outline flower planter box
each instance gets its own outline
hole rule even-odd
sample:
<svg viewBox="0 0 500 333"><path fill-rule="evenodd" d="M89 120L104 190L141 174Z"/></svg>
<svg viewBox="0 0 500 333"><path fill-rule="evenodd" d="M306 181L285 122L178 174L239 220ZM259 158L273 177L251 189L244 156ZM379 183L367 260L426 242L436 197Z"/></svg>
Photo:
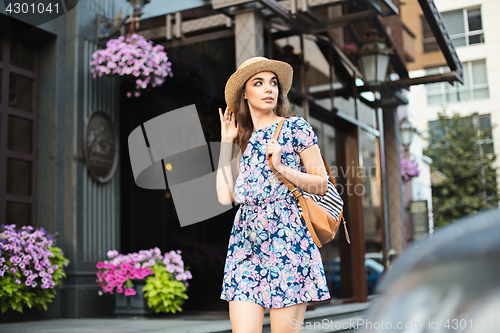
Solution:
<svg viewBox="0 0 500 333"><path fill-rule="evenodd" d="M131 296L126 296L122 293L116 293L115 302L115 309L114 314L119 317L141 317L150 316L156 314L147 306L147 300L144 298L143 289L145 282L143 279L138 281L134 281L135 286L136 294Z"/></svg>
<svg viewBox="0 0 500 333"><path fill-rule="evenodd" d="M162 255L159 247L149 250L142 250L138 253L120 254L115 250L108 251L107 256L111 261L106 260L96 264L97 272L97 282L102 289L98 291L99 296L106 293L115 294L115 315L121 317L142 317L159 314L161 312L173 312L182 311L181 306L188 297L186 292L189 285L187 280L192 278L190 271L185 268L181 255L181 250L171 251ZM147 304L147 300L151 305L150 309Z"/></svg>

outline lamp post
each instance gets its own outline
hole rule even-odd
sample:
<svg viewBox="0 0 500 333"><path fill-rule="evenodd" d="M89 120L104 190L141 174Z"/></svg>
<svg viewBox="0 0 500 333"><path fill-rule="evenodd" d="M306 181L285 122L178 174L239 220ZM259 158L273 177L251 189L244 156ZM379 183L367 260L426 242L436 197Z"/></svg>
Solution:
<svg viewBox="0 0 500 333"><path fill-rule="evenodd" d="M124 34L123 28L129 23L133 29L134 22L137 30L140 16L143 14L142 9L144 6L150 2L150 0L126 0L133 8L133 12L130 16L123 18L121 16L121 9L115 19L109 18L99 13L96 20L97 26L96 40L98 44L101 44L102 40L110 37L116 33L120 30L122 30L121 34ZM107 29L112 29L109 33L105 34L101 34L101 24Z"/></svg>
<svg viewBox="0 0 500 333"><path fill-rule="evenodd" d="M385 38L380 38L377 29L371 29L366 34L358 53L358 66L363 76L363 81L372 91L374 95L374 106L376 117L376 124L380 134L376 139L377 161L377 173L380 180L380 189L379 194L381 199L380 212L380 216L384 226L383 251L384 269L389 263L387 254L390 248L388 212L387 199L387 187L385 163L382 156L385 156L384 148L385 144L383 132L382 117L382 113L378 105L378 101L376 92L380 90L385 81L389 65L389 59L392 52L385 44Z"/></svg>
<svg viewBox="0 0 500 333"><path fill-rule="evenodd" d="M392 50L385 45L385 38L380 38L376 29L370 29L366 34L361 47L358 53L358 65L363 77L364 83L374 88L373 90L378 90L382 84L385 81L389 63L390 54L392 54Z"/></svg>
<svg viewBox="0 0 500 333"><path fill-rule="evenodd" d="M400 127L400 137L401 143L405 148L407 150L412 141L413 137L414 130L412 125L409 123L407 119L405 119L401 122Z"/></svg>

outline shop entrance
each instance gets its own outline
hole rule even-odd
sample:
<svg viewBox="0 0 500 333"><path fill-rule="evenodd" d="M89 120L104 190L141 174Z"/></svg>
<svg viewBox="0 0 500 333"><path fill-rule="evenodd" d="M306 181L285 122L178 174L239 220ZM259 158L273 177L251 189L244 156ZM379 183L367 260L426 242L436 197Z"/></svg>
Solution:
<svg viewBox="0 0 500 333"><path fill-rule="evenodd" d="M220 127L218 108L225 108L224 93L225 82L234 70L234 38L230 37L179 47L166 51L172 65L173 77L167 77L163 85L137 98L127 98L125 93L134 87L130 82L122 82L120 91L121 121L120 127L121 155L121 250L126 253L158 247L164 252L172 250L181 250L184 261L194 277L189 282L189 298L183 306L183 310L227 310L227 302L219 299L221 290L224 266L230 232L237 207L213 218L181 228L177 216L172 198L169 190L148 190L140 188L136 185L133 177L128 150L128 136L130 132L145 122L164 113L195 103L204 134L207 142L220 142Z"/></svg>

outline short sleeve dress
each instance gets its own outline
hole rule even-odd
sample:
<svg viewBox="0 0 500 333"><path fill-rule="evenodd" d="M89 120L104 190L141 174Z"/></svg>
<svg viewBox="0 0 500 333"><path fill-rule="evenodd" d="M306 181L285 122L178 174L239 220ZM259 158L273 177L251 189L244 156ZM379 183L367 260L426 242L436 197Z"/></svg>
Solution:
<svg viewBox="0 0 500 333"><path fill-rule="evenodd" d="M251 301L267 308L280 308L304 302L328 300L330 297L320 253L309 232L304 220L299 212L296 199L286 185L272 172L265 157L267 145L279 124L276 123L265 128L254 131L240 160L240 171L235 183L235 202L241 204L236 214L230 237L224 271L222 290L220 298L228 301L237 300ZM317 138L311 126L301 117L290 117L284 120L277 142L282 146L281 164L305 172L304 165L298 153L317 143Z"/></svg>

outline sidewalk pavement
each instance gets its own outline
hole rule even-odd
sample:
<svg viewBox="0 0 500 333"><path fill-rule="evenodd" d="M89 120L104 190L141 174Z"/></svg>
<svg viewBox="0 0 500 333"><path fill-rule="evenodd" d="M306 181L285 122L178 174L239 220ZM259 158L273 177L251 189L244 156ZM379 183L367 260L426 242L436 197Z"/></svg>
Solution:
<svg viewBox="0 0 500 333"><path fill-rule="evenodd" d="M172 318L115 318L59 319L0 324L0 332L5 333L92 333L96 332L103 333L197 333L222 333L231 332L231 328L228 313L214 312L207 312L194 315L177 315ZM348 327L352 327L353 322L362 317L362 313L368 307L370 303L351 303L321 307L306 312L305 323L309 322L318 324L314 330L304 328L301 332L334 332L343 331ZM268 313L266 312L263 332L270 332L270 321ZM320 323L325 323L327 319L328 327L324 324L320 327Z"/></svg>

